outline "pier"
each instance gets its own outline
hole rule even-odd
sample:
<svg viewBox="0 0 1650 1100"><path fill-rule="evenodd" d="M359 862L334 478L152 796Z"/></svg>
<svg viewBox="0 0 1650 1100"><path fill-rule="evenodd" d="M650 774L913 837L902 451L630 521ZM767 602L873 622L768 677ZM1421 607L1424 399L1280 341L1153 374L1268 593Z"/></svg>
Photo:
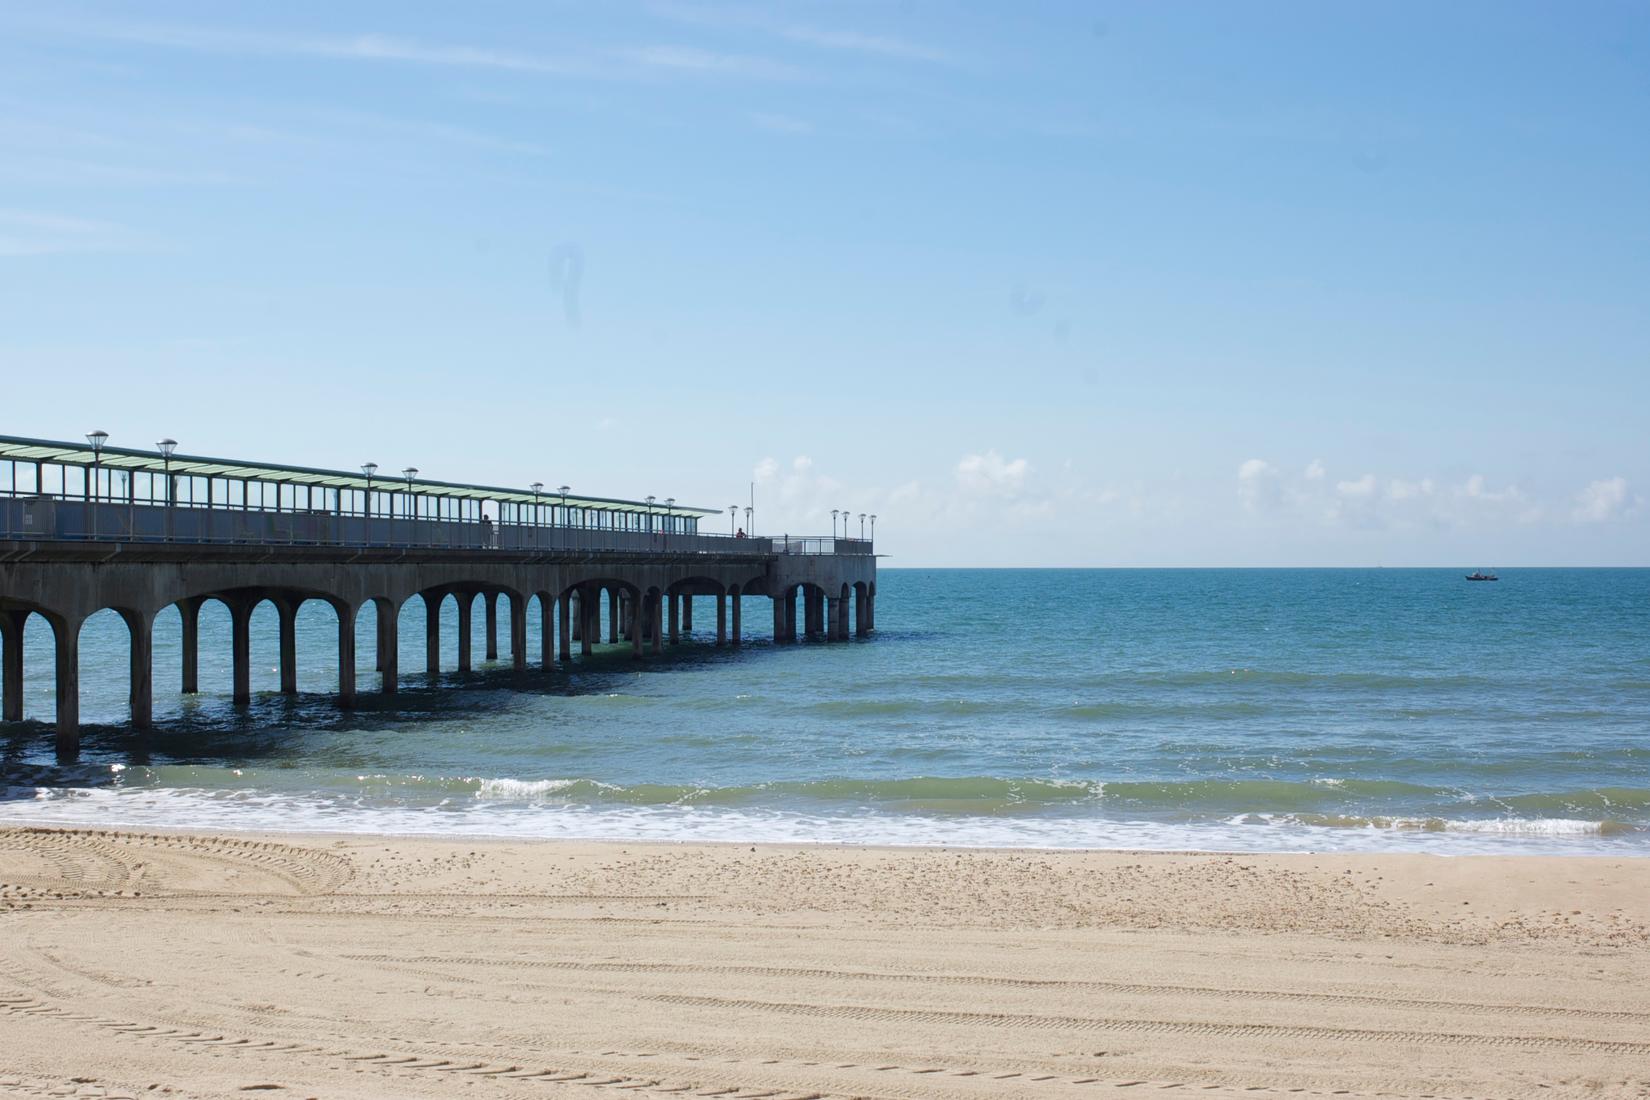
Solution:
<svg viewBox="0 0 1650 1100"><path fill-rule="evenodd" d="M208 601L219 600L230 612L234 703L250 702L250 623L253 609L268 600L278 614L280 691L296 694L296 626L299 606L314 599L336 612L340 706L356 700L356 619L369 604L376 617L377 691L395 693L403 666L397 626L403 605L417 598L425 609L424 670L440 673L440 609L450 597L458 606L458 669L471 668L474 607L483 603L486 658L496 658L501 601L515 668L527 668L527 616L541 616L539 665L546 671L592 653L606 607L607 643L628 642L636 659L659 654L692 630L696 597L714 603L715 645L741 645L743 596L770 599L775 644L842 641L869 634L875 626L876 562L870 538L830 537L746 537L709 532L700 523L725 513L666 501L592 497L537 485L522 489L430 481L413 468L385 476L371 462L352 472L183 455L168 439L149 451L110 446L96 432L83 444L0 436L0 719L23 721L24 625L31 614L49 622L55 643L56 752L71 759L79 748L79 633L89 615L110 608L130 630L130 722L138 730L152 725L154 689L152 634L156 617L174 609L182 622L181 692L196 693L199 609Z"/></svg>

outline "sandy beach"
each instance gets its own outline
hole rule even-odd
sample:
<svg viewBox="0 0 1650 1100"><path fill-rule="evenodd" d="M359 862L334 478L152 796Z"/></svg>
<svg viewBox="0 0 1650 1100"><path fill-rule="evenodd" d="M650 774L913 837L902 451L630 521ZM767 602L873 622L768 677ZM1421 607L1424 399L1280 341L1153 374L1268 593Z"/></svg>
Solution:
<svg viewBox="0 0 1650 1100"><path fill-rule="evenodd" d="M448 841L371 837L197 836L13 829L0 831L0 1094L216 1097L592 1096L600 1092L741 1097L1033 1097L1172 1090L1202 1095L1645 1096L1650 1078L1650 860L1596 858L1147 854Z"/></svg>

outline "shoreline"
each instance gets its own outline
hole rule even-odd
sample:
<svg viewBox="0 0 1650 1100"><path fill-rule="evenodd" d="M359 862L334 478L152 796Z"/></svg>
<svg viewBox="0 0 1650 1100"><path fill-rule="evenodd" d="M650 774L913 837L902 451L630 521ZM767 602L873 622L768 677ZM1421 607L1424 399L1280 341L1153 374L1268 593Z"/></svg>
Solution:
<svg viewBox="0 0 1650 1100"><path fill-rule="evenodd" d="M584 1095L599 1081L640 1093L929 1098L1088 1095L1137 1082L1225 1097L1302 1089L1402 1096L1638 1096L1650 1090L1650 860L1363 853L1270 854L456 838L0 826L0 1095L30 1095L71 1082L109 1095L244 1096L250 1088L314 1096Z"/></svg>

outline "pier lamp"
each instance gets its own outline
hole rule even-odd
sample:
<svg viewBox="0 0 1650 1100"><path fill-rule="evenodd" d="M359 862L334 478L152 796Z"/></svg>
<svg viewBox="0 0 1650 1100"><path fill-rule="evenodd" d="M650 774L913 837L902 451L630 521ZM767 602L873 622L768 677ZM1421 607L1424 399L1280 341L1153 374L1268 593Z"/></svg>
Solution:
<svg viewBox="0 0 1650 1100"><path fill-rule="evenodd" d="M91 511L91 525L90 534L94 539L97 535L97 510L95 504L95 499L100 490L98 483L100 479L100 461L101 451L109 436L107 432L100 430L94 430L85 436L94 453L93 475L87 494L89 507Z"/></svg>
<svg viewBox="0 0 1650 1100"><path fill-rule="evenodd" d="M366 494L361 500L361 544L371 543L373 539L373 475L378 472L378 462L362 462L361 467L361 477L366 477Z"/></svg>
<svg viewBox="0 0 1650 1100"><path fill-rule="evenodd" d="M745 528L748 536L754 537L754 532L752 520L753 514L753 508L748 506L744 509L745 513Z"/></svg>
<svg viewBox="0 0 1650 1100"><path fill-rule="evenodd" d="M650 534L653 530L653 510L656 499L652 494L644 498L647 505L647 524Z"/></svg>
<svg viewBox="0 0 1650 1100"><path fill-rule="evenodd" d="M166 523L165 537L169 542L172 537L172 510L175 494L173 482L170 473L170 459L177 445L177 440L165 438L155 444L163 458L163 464L165 485Z"/></svg>
<svg viewBox="0 0 1650 1100"><path fill-rule="evenodd" d="M413 493L413 483L419 472L418 468L410 466L403 469L402 473L407 483L407 517L412 519L414 502Z"/></svg>
<svg viewBox="0 0 1650 1100"><path fill-rule="evenodd" d="M541 524L541 515L539 503L539 497L543 487L543 482L533 482L530 487L534 498L533 519L535 548L537 546L539 537L539 528Z"/></svg>
<svg viewBox="0 0 1650 1100"><path fill-rule="evenodd" d="M557 491L561 499L561 523L564 527L567 523L567 497L570 491L570 486L564 484L558 487Z"/></svg>
<svg viewBox="0 0 1650 1100"><path fill-rule="evenodd" d="M870 528L871 538L874 544L875 526L877 517L874 513L869 516L871 526Z"/></svg>
<svg viewBox="0 0 1650 1100"><path fill-rule="evenodd" d="M848 525L849 515L848 510L842 508L841 512L843 525L843 538L848 538ZM833 532L833 539L834 537L834 530Z"/></svg>
<svg viewBox="0 0 1650 1100"><path fill-rule="evenodd" d="M727 508L730 514L730 536L736 534L737 515L738 505L731 505Z"/></svg>
<svg viewBox="0 0 1650 1100"><path fill-rule="evenodd" d="M860 537L862 541L865 536L865 521L868 516L864 513L860 513L858 517L860 524Z"/></svg>
<svg viewBox="0 0 1650 1100"><path fill-rule="evenodd" d="M837 518L840 512L836 509L831 510L832 520L832 539L834 540L837 536Z"/></svg>

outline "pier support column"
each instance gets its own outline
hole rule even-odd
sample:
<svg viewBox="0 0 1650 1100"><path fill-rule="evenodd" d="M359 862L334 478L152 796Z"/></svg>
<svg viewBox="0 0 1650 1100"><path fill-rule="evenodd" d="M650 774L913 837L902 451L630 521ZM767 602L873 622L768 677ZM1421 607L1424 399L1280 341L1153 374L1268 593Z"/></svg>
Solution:
<svg viewBox="0 0 1650 1100"><path fill-rule="evenodd" d="M572 623L572 640L583 643L584 637L584 596L582 590L574 590L568 596L573 606Z"/></svg>
<svg viewBox="0 0 1650 1100"><path fill-rule="evenodd" d="M783 595L772 597L773 613L773 640L776 645L785 643L785 599Z"/></svg>
<svg viewBox="0 0 1650 1100"><path fill-rule="evenodd" d="M78 636L81 623L80 619L66 619L53 622L55 638L56 754L60 759L71 760L79 754L79 689Z"/></svg>
<svg viewBox="0 0 1650 1100"><path fill-rule="evenodd" d="M730 594L732 625L731 645L737 647L742 645L742 592L736 589Z"/></svg>
<svg viewBox="0 0 1650 1100"><path fill-rule="evenodd" d="M339 675L338 694L339 704L345 708L354 708L356 692L356 652L355 625L356 607L352 604L335 604L338 617L338 661Z"/></svg>
<svg viewBox="0 0 1650 1100"><path fill-rule="evenodd" d="M574 593L570 591L564 594L559 601L559 628L558 633L560 658L564 663L570 663L572 658L571 644L573 625L572 619L575 604Z"/></svg>
<svg viewBox="0 0 1650 1100"><path fill-rule="evenodd" d="M377 666L381 676L380 690L383 695L395 694L398 689L399 667L399 605L393 600L386 598L374 599L376 627Z"/></svg>
<svg viewBox="0 0 1650 1100"><path fill-rule="evenodd" d="M725 593L720 593L715 596L716 604L716 632L715 645L719 647L724 646L727 641L727 597Z"/></svg>
<svg viewBox="0 0 1650 1100"><path fill-rule="evenodd" d="M510 597L510 616L509 620L512 662L512 667L517 670L524 670L527 665L527 616L525 599L513 593Z"/></svg>
<svg viewBox="0 0 1650 1100"><path fill-rule="evenodd" d="M615 644L619 642L620 606L620 595L617 589L609 588L608 593L608 644Z"/></svg>
<svg viewBox="0 0 1650 1100"><path fill-rule="evenodd" d="M596 616L602 613L601 599L587 590L582 590L579 595L579 656L589 656L596 643L596 638L601 637L602 629L601 620Z"/></svg>
<svg viewBox="0 0 1650 1100"><path fill-rule="evenodd" d="M863 588L857 587L854 590L854 632L856 636L863 637L869 633L868 616L868 593Z"/></svg>
<svg viewBox="0 0 1650 1100"><path fill-rule="evenodd" d="M826 607L826 641L833 641L841 640L839 629L843 607L843 602L840 597L825 597Z"/></svg>
<svg viewBox="0 0 1650 1100"><path fill-rule="evenodd" d="M680 595L681 603L681 630L686 636L691 636L693 629L693 608L694 600L692 592L684 592Z"/></svg>
<svg viewBox="0 0 1650 1100"><path fill-rule="evenodd" d="M538 596L541 615L541 665L546 671L554 667L555 645L555 600L542 591Z"/></svg>
<svg viewBox="0 0 1650 1100"><path fill-rule="evenodd" d="M275 601L279 625L279 673L281 694L297 695L295 624L298 602L282 599Z"/></svg>
<svg viewBox="0 0 1650 1100"><path fill-rule="evenodd" d="M445 594L423 594L426 613L425 635L426 645L426 674L433 678L440 675L440 626L441 606Z"/></svg>
<svg viewBox="0 0 1650 1100"><path fill-rule="evenodd" d="M152 728L153 698L152 638L153 617L146 613L135 613L129 616L123 615L126 620L130 635L129 654L130 689L129 696L131 723L135 729L146 730Z"/></svg>
<svg viewBox="0 0 1650 1100"><path fill-rule="evenodd" d="M0 612L0 647L3 651L3 673L0 678L0 721L20 722L23 717L23 662L24 628L29 612L9 610Z"/></svg>
<svg viewBox="0 0 1650 1100"><path fill-rule="evenodd" d="M663 604L665 597L662 592L654 594L651 611L651 648L653 653L657 655L662 653Z"/></svg>
<svg viewBox="0 0 1650 1100"><path fill-rule="evenodd" d="M639 659L643 657L644 651L647 616L645 604L647 598L644 593L628 596L627 624L629 628L628 638L631 642L633 657Z"/></svg>
<svg viewBox="0 0 1650 1100"><path fill-rule="evenodd" d="M181 620L181 693L186 694L198 694L198 643L199 611L204 600L200 598L190 598L177 603Z"/></svg>
<svg viewBox="0 0 1650 1100"><path fill-rule="evenodd" d="M232 630L232 702L237 705L244 705L250 703L250 648L249 627L253 604L245 599L234 599L229 606Z"/></svg>
<svg viewBox="0 0 1650 1100"><path fill-rule="evenodd" d="M667 596L668 602L668 615L669 643L673 646L678 645L680 640L680 596L675 593L671 593Z"/></svg>
<svg viewBox="0 0 1650 1100"><path fill-rule="evenodd" d="M876 595L874 591L868 591L866 598L866 607L868 624L867 633L875 631L875 603Z"/></svg>
<svg viewBox="0 0 1650 1100"><path fill-rule="evenodd" d="M485 660L495 662L498 658L498 626L497 603L498 593L488 590L483 596L485 611Z"/></svg>
<svg viewBox="0 0 1650 1100"><path fill-rule="evenodd" d="M620 606L621 628L621 636L624 641L634 641L637 632L636 624L638 597L628 591L621 593Z"/></svg>
<svg viewBox="0 0 1650 1100"><path fill-rule="evenodd" d="M471 592L456 592L458 616L458 672L470 672L472 667L471 654L472 644L472 619L471 615L475 594Z"/></svg>
<svg viewBox="0 0 1650 1100"><path fill-rule="evenodd" d="M797 618L797 591L793 588L786 593L784 602L785 616L784 615L785 639L786 644L794 644L797 640L796 622Z"/></svg>

